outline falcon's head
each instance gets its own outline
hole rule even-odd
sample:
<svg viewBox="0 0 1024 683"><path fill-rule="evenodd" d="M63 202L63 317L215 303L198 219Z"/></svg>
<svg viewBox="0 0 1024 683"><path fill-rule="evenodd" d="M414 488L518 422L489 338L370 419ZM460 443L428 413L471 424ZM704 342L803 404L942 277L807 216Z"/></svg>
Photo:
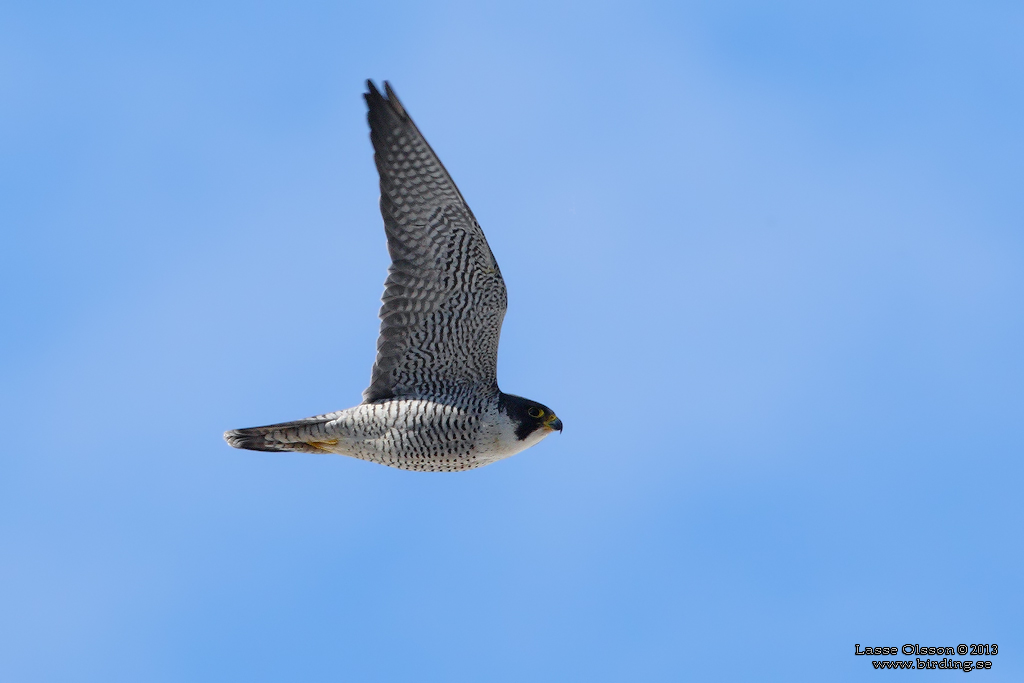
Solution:
<svg viewBox="0 0 1024 683"><path fill-rule="evenodd" d="M535 442L555 431L561 432L563 427L562 422L551 409L544 405L518 396L502 393L500 400L500 409L507 414L515 426L515 437L520 441L528 440Z"/></svg>

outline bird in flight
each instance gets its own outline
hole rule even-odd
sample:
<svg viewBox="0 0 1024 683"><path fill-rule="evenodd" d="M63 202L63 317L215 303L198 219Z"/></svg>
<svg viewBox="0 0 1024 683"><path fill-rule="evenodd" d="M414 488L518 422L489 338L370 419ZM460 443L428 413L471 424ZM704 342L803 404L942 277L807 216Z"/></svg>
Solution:
<svg viewBox="0 0 1024 683"><path fill-rule="evenodd" d="M223 436L232 447L262 451L289 451L338 453L402 469L421 471L460 471L487 465L533 446L554 431L562 432L562 421L544 404L499 391L496 375L499 334L506 309L506 288L497 264L480 227L455 184L386 81L383 96L371 81L367 81L368 122L380 184L380 205L391 260L380 311L381 324L371 381L359 406L287 423L227 431Z"/></svg>

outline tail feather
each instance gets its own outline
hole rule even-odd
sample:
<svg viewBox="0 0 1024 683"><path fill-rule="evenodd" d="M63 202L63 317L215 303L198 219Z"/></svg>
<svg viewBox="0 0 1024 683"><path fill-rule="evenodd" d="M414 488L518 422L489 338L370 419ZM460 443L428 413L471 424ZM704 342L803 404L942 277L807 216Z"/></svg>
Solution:
<svg viewBox="0 0 1024 683"><path fill-rule="evenodd" d="M224 438L228 444L235 448L271 452L285 452L289 451L315 453L331 451L338 442L337 438L327 434L325 427L337 414L317 416L296 421L264 426L232 430L224 432Z"/></svg>

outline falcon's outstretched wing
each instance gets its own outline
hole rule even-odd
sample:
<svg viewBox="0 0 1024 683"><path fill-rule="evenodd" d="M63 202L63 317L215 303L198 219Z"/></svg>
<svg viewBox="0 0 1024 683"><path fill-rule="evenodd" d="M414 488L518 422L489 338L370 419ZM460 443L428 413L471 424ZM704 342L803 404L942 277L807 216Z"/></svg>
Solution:
<svg viewBox="0 0 1024 683"><path fill-rule="evenodd" d="M500 329L506 308L506 290L501 274L481 229L450 176L385 81L385 96L368 80L368 118L380 181L380 206L392 260L380 309L381 326L370 386L363 393L364 403L391 397L434 397L465 389L496 386L496 363Z"/></svg>

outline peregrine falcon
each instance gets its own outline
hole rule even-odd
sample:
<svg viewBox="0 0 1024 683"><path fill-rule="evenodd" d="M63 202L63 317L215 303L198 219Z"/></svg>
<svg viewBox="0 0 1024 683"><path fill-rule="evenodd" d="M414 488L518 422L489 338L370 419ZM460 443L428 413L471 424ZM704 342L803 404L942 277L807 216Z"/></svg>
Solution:
<svg viewBox="0 0 1024 683"><path fill-rule="evenodd" d="M384 96L367 80L368 123L380 182L380 205L391 260L379 315L381 322L375 364L360 406L292 422L228 431L223 436L232 447L262 451L328 452L346 455L402 469L420 471L462 471L489 464L533 446L554 431L562 431L562 421L545 405L500 391L495 377L500 329L506 309L506 287L480 226L455 184L386 81Z"/></svg>

